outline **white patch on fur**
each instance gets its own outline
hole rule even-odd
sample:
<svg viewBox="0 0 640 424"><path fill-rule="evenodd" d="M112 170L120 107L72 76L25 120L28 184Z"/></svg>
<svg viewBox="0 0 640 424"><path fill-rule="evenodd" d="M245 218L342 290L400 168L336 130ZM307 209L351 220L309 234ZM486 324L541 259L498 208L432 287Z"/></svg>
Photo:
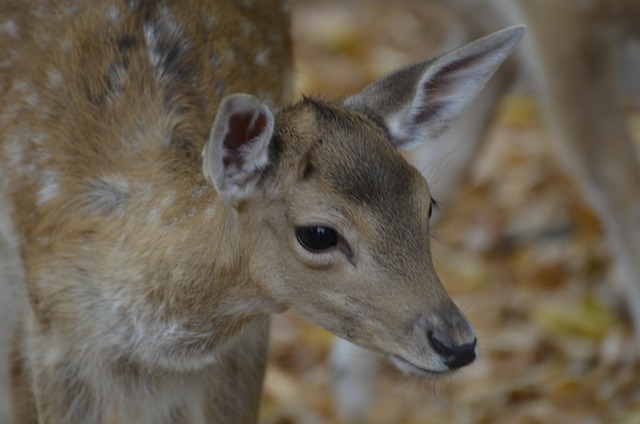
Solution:
<svg viewBox="0 0 640 424"><path fill-rule="evenodd" d="M103 176L97 179L88 181L85 185L86 188L85 197L88 201L91 208L100 212L106 213L110 213L118 210L122 210L130 194L131 186L129 181L119 175Z"/></svg>
<svg viewBox="0 0 640 424"><path fill-rule="evenodd" d="M108 19L113 22L117 22L119 20L120 16L120 10L118 6L116 5L111 5L107 10L106 14L107 18Z"/></svg>
<svg viewBox="0 0 640 424"><path fill-rule="evenodd" d="M25 81L21 80L15 80L12 84L10 91L22 92L23 93L32 89L29 83Z"/></svg>
<svg viewBox="0 0 640 424"><path fill-rule="evenodd" d="M110 96L110 100L113 100L113 96L118 97L122 96L124 94L126 82L128 74L128 69L121 64L115 64L108 68L108 76L111 83L112 90L111 91L112 96Z"/></svg>
<svg viewBox="0 0 640 424"><path fill-rule="evenodd" d="M33 108L36 108L41 106L40 96L34 91L26 94L23 98L24 102Z"/></svg>
<svg viewBox="0 0 640 424"><path fill-rule="evenodd" d="M64 37L59 39L59 44L62 50L67 53L71 52L72 46L73 48L73 43L72 39L68 36L64 36Z"/></svg>
<svg viewBox="0 0 640 424"><path fill-rule="evenodd" d="M36 145L39 146L43 145L45 141L49 140L49 136L45 134L41 133L32 133L30 137L31 141ZM41 154L43 153L39 150L38 152L39 154L39 158L43 158ZM50 155L45 155L44 159L48 159Z"/></svg>
<svg viewBox="0 0 640 424"><path fill-rule="evenodd" d="M76 397L68 409L69 418L72 423L75 411L86 411L87 422L98 422L98 417L102 416L102 422L114 422L144 424L166 423L171 422L177 412L182 412L186 421L195 424L205 424L202 406L207 401L203 398L206 378L199 370L184 372L180 374L168 372L158 374L148 373L143 370L136 374L114 376L113 372L120 358L130 358L131 349L137 349L135 334L131 333L127 314L121 313L126 306L116 292L110 297L103 297L103 302L96 305L94 310L96 319L89 319L82 323L84 331L90 331L93 338L87 346L69 345L59 340L51 340L41 339L37 350L40 354L32 359L37 363L46 364L50 368L69 368L84 376L84 380L97 383L87 387L92 393L96 404L88 405L78 403L86 399L82 392L76 393ZM156 337L160 342L164 338L163 334L148 332L143 337ZM76 355L73 351L82 353L81 357ZM87 411L87 406L94 407Z"/></svg>
<svg viewBox="0 0 640 424"><path fill-rule="evenodd" d="M212 189L210 186L206 185L200 185L191 191L191 199L196 200L201 198L205 195L211 193Z"/></svg>
<svg viewBox="0 0 640 424"><path fill-rule="evenodd" d="M150 223L156 224L160 222L161 213L159 209L157 208L153 208L148 212L146 221Z"/></svg>
<svg viewBox="0 0 640 424"><path fill-rule="evenodd" d="M49 202L58 196L60 191L60 185L58 179L58 172L54 170L44 170L41 175L40 180L40 187L37 194L37 198L36 202L37 206L42 206Z"/></svg>
<svg viewBox="0 0 640 424"><path fill-rule="evenodd" d="M47 84L50 89L55 90L61 88L64 82L64 78L59 70L55 68L49 68L47 71Z"/></svg>
<svg viewBox="0 0 640 424"><path fill-rule="evenodd" d="M249 22L245 22L242 27L242 30L244 34L250 37L255 37L256 33L256 28L254 24Z"/></svg>
<svg viewBox="0 0 640 424"><path fill-rule="evenodd" d="M178 372L188 372L197 370L216 362L217 357L215 349L199 349L199 344L208 342L214 336L209 332L200 332L191 330L182 322L175 319L169 321L163 313L162 308L134 301L135 297L126 293L102 293L102 301L96 305L95 310L99 322L98 331L103 349L119 351L152 368L157 367Z"/></svg>
<svg viewBox="0 0 640 424"><path fill-rule="evenodd" d="M214 16L207 14L202 16L202 21L204 24L206 29L209 30L213 29L216 23L216 20Z"/></svg>
<svg viewBox="0 0 640 424"><path fill-rule="evenodd" d="M44 353L40 358L44 367L54 367L65 359L65 349L61 348L60 343L48 343L48 347Z"/></svg>
<svg viewBox="0 0 640 424"><path fill-rule="evenodd" d="M198 215L199 211L200 210L196 207L192 207L181 216L179 220L182 224L189 222L190 220Z"/></svg>
<svg viewBox="0 0 640 424"><path fill-rule="evenodd" d="M167 195L164 197L160 203L160 207L163 209L170 207L174 201L176 196L176 193L172 191Z"/></svg>
<svg viewBox="0 0 640 424"><path fill-rule="evenodd" d="M172 46L177 45L181 53L186 51L189 47L189 41L182 27L174 18L167 7L163 7L160 11L160 17L153 21L146 22L143 27L145 40L148 51L148 57L151 64L159 73L161 77L166 71L163 67L168 52L160 48L165 47L166 41L169 40Z"/></svg>
<svg viewBox="0 0 640 424"><path fill-rule="evenodd" d="M233 47L229 47L224 53L224 58L225 62L229 64L233 64L236 60L238 56L238 55L234 48Z"/></svg>
<svg viewBox="0 0 640 424"><path fill-rule="evenodd" d="M207 208L205 211L206 216L209 218L215 215L217 211L218 207L217 209L215 202L212 202Z"/></svg>
<svg viewBox="0 0 640 424"><path fill-rule="evenodd" d="M149 23L144 25L144 31L145 41L147 45L148 49L148 55L150 63L155 67L159 66L161 62L160 52L157 51L157 30L155 24Z"/></svg>
<svg viewBox="0 0 640 424"><path fill-rule="evenodd" d="M0 69L8 69L13 66L16 55L15 50L9 50L7 53L0 62Z"/></svg>
<svg viewBox="0 0 640 424"><path fill-rule="evenodd" d="M66 6L63 11L63 15L67 16L71 16L76 14L80 11L80 7L78 6Z"/></svg>
<svg viewBox="0 0 640 424"><path fill-rule="evenodd" d="M268 65L269 56L269 52L268 50L264 50L255 55L255 63L260 66L264 66Z"/></svg>
<svg viewBox="0 0 640 424"><path fill-rule="evenodd" d="M0 22L0 36L7 35L13 38L18 38L19 36L19 28L13 20L5 20L4 22Z"/></svg>
<svg viewBox="0 0 640 424"><path fill-rule="evenodd" d="M15 136L11 136L7 141L3 147L4 153L8 160L9 165L11 169L15 172L19 174L23 164L24 155L22 145L19 137Z"/></svg>
<svg viewBox="0 0 640 424"><path fill-rule="evenodd" d="M215 52L210 52L209 55L209 63L210 63L212 67L216 68L216 69L222 66L222 60L220 56L220 55Z"/></svg>

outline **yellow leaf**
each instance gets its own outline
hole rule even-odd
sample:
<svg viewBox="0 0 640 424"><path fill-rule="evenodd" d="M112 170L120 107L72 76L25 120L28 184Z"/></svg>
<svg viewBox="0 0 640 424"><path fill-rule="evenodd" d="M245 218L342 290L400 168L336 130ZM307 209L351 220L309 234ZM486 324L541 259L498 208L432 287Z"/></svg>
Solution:
<svg viewBox="0 0 640 424"><path fill-rule="evenodd" d="M551 332L567 333L597 339L603 337L607 331L613 324L615 320L615 315L610 306L604 303L597 298L591 295L585 295L579 304L557 303L549 303L540 305L534 312L537 321L546 329Z"/></svg>
<svg viewBox="0 0 640 424"><path fill-rule="evenodd" d="M530 96L518 95L508 95L501 102L498 109L498 116L500 120L507 125L512 125L517 126L522 125L526 125L539 121L539 116L538 105L534 98Z"/></svg>

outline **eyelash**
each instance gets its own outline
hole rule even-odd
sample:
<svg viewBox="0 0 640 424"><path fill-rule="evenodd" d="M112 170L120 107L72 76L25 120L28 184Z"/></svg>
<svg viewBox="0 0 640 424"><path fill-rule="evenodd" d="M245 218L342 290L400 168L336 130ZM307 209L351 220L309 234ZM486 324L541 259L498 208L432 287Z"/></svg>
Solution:
<svg viewBox="0 0 640 424"><path fill-rule="evenodd" d="M433 211L439 211L440 209L440 204L435 199L431 198L430 203L429 214L429 218L431 218Z"/></svg>

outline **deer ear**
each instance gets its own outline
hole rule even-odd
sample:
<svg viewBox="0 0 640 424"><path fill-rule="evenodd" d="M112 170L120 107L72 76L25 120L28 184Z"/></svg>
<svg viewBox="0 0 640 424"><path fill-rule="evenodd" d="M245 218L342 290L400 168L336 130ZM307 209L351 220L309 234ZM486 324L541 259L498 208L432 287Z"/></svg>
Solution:
<svg viewBox="0 0 640 424"><path fill-rule="evenodd" d="M359 93L345 100L344 105L360 111L377 114L385 121L390 132L395 146L399 149L409 149L434 139L440 134L467 108L522 37L524 32L524 26L514 26L487 36L454 51L407 66L378 80Z"/></svg>
<svg viewBox="0 0 640 424"><path fill-rule="evenodd" d="M274 129L274 116L269 107L253 96L242 94L236 94L227 97L222 101L216 116L209 138L203 150L203 171L206 179L214 185L220 195L229 202L233 203L248 197L261 175L261 171L267 166L269 145Z"/></svg>

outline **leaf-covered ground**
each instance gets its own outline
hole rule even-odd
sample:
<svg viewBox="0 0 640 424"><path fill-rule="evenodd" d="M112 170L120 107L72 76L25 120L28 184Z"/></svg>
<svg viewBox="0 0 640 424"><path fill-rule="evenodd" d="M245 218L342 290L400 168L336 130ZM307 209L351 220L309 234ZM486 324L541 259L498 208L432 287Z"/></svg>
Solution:
<svg viewBox="0 0 640 424"><path fill-rule="evenodd" d="M382 366L375 387L377 398L365 421L372 424L412 423L640 423L640 359L599 222L579 191L554 158L552 136L540 117L534 94L523 91L508 95L501 104L481 150L468 169L462 185L433 231L433 254L438 271L449 293L465 312L479 334L479 360L447 381L426 382L404 377L389 366ZM425 2L368 2L316 0L294 2L294 28L299 92L336 96L351 93L385 72L439 50L447 30L447 18L441 10ZM260 418L263 424L306 423L339 423L331 395L331 380L327 360L334 336L288 312L274 319L273 340ZM629 123L640 140L639 115L631 113Z"/></svg>

